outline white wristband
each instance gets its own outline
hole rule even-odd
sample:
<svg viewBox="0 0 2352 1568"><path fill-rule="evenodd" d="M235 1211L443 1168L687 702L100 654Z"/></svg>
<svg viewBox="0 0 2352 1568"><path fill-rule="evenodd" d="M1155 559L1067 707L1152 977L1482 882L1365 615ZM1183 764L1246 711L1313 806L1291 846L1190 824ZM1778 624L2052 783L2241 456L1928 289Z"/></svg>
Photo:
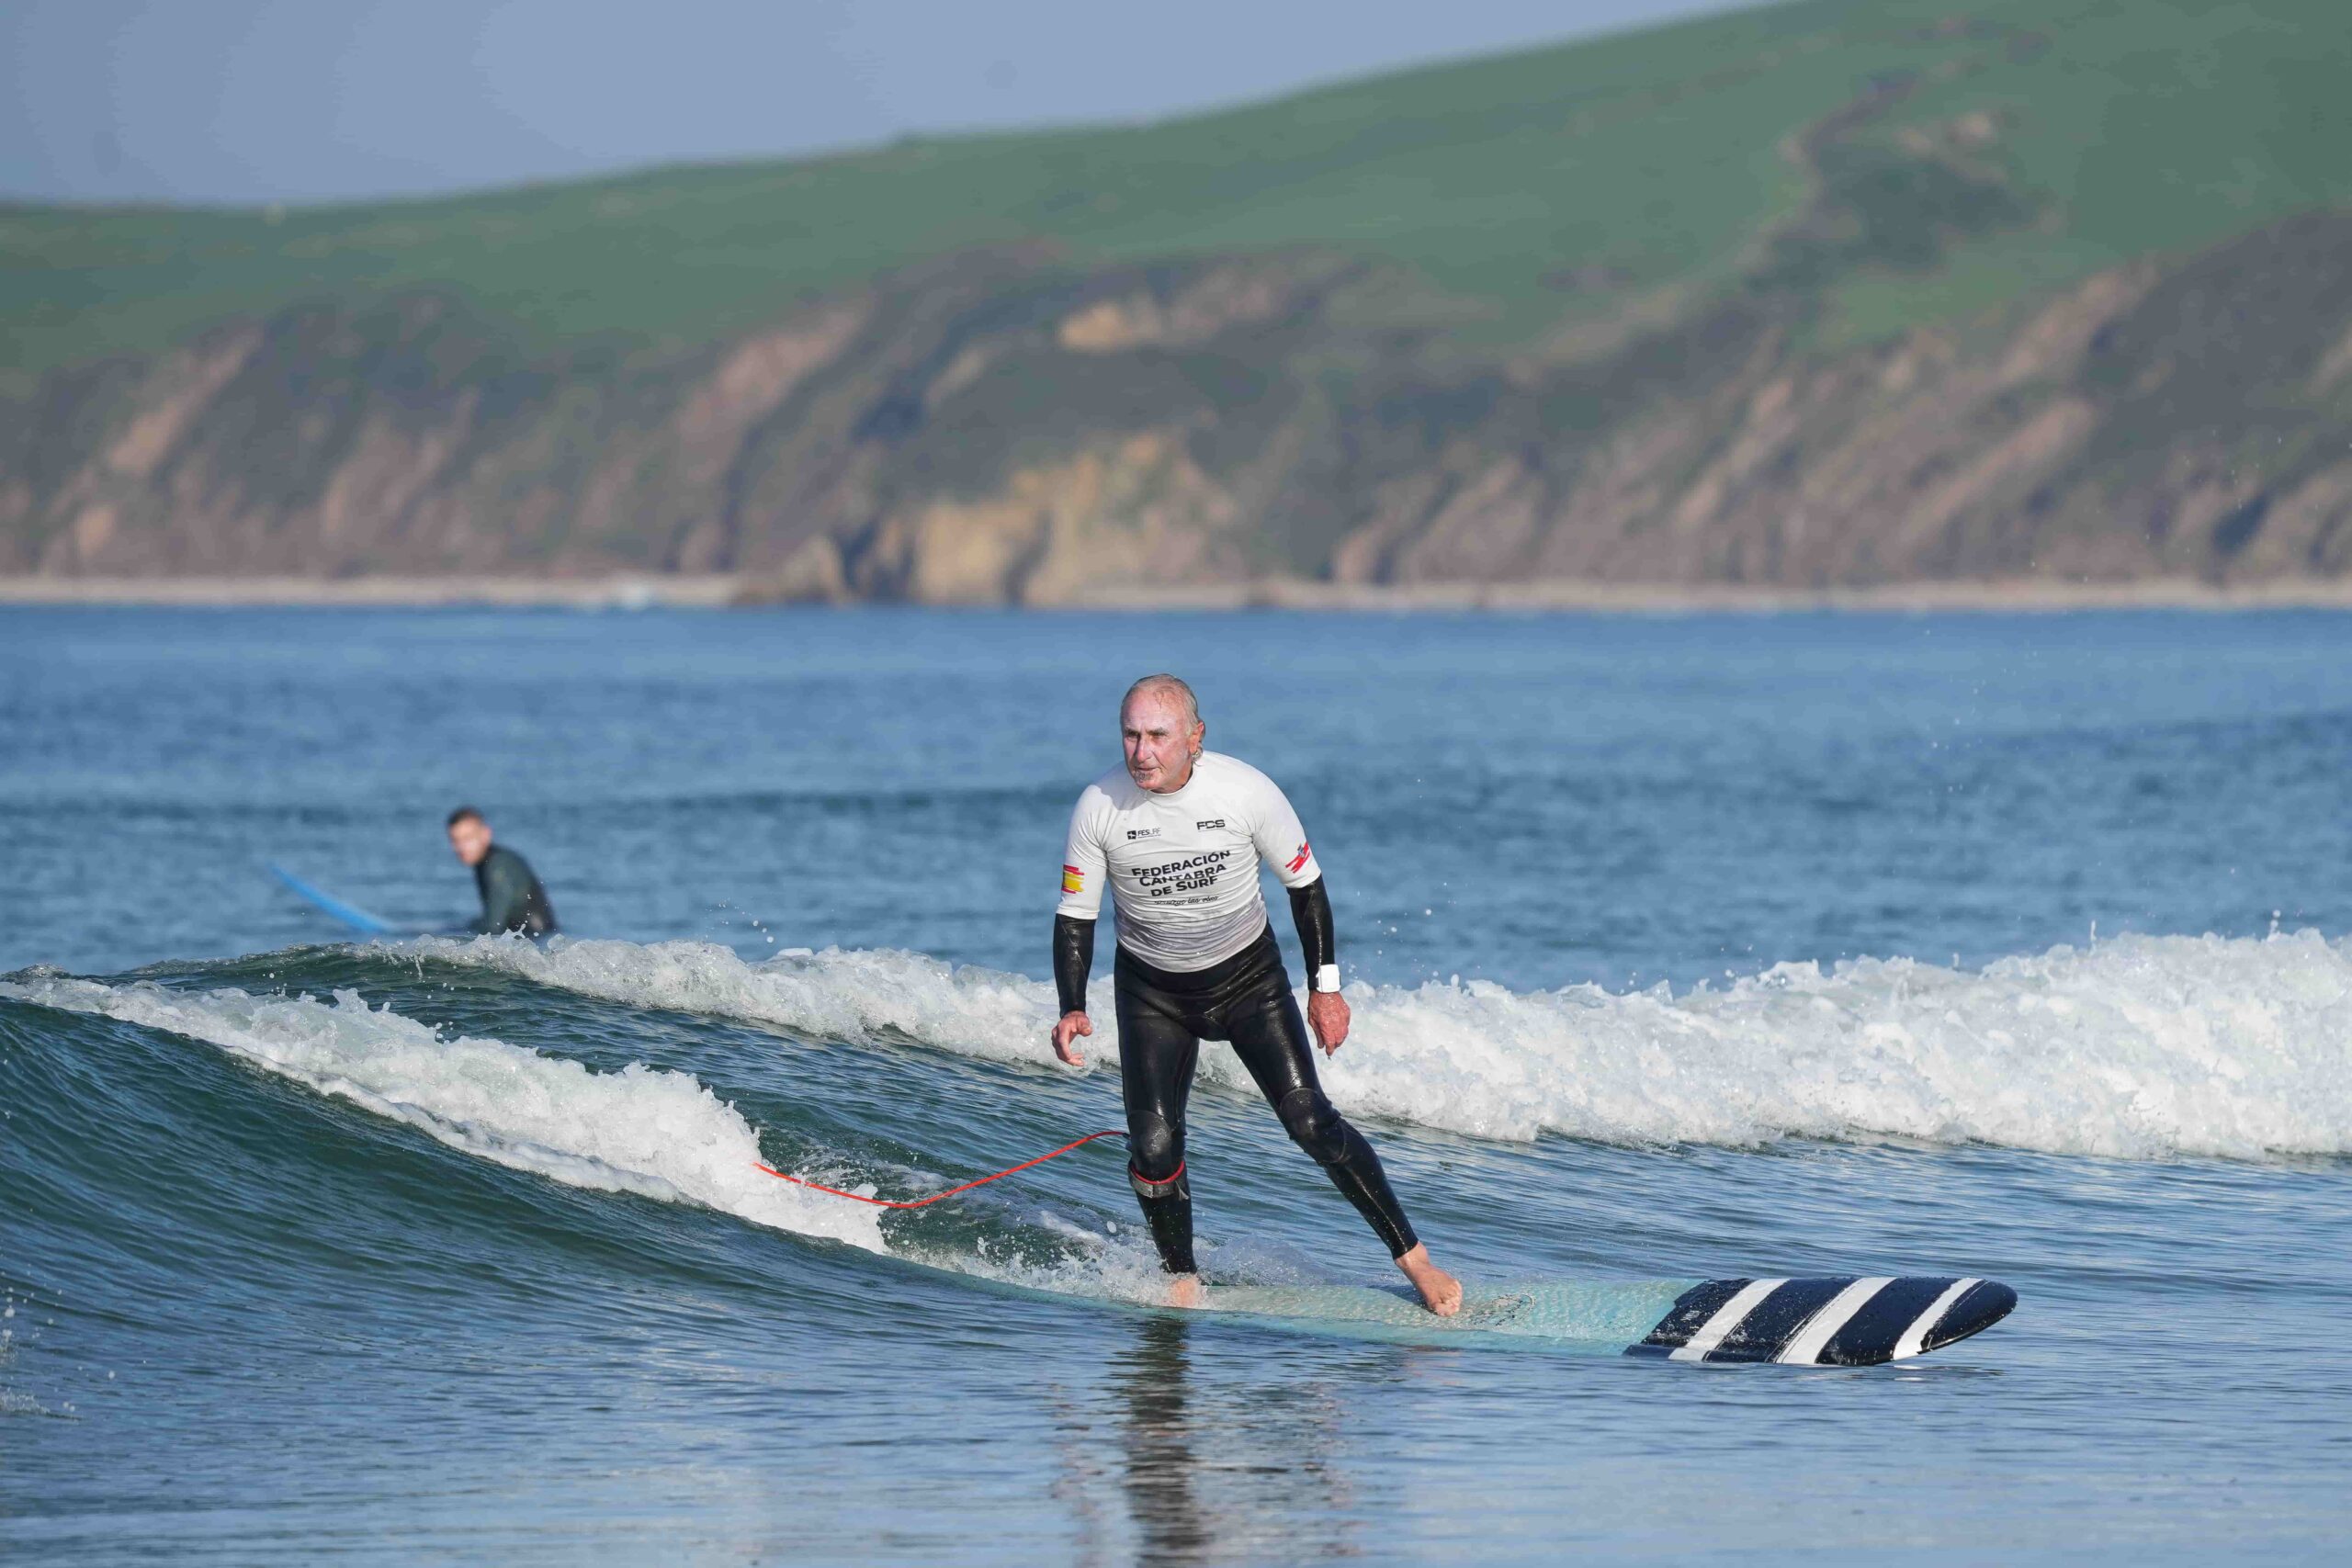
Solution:
<svg viewBox="0 0 2352 1568"><path fill-rule="evenodd" d="M1335 964L1326 964L1317 968L1311 984L1312 990L1318 993L1336 993L1342 989L1339 966Z"/></svg>

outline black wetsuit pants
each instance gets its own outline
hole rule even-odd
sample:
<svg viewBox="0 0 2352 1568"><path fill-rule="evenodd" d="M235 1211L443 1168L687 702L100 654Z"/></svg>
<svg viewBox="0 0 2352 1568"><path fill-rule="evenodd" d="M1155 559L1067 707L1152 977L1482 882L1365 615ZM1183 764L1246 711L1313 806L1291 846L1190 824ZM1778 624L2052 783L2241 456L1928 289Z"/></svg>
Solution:
<svg viewBox="0 0 2352 1568"><path fill-rule="evenodd" d="M1185 1110L1202 1039L1228 1041L1295 1142L1317 1162L1396 1257L1413 1249L1418 1241L1370 1145L1334 1108L1319 1088L1308 1033L1269 928L1251 947L1209 969L1189 974L1159 970L1118 949L1114 968L1124 1098L1130 1136L1131 1179L1165 1268L1171 1273L1194 1273L1190 1192L1184 1171Z"/></svg>

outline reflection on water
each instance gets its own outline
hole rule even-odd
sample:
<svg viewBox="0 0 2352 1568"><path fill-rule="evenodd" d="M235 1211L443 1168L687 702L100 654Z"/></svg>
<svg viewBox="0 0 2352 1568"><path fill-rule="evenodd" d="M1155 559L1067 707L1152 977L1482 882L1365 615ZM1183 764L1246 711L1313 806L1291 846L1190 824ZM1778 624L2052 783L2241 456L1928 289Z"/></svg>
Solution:
<svg viewBox="0 0 2352 1568"><path fill-rule="evenodd" d="M1120 1481L1140 1561L1182 1564L1274 1558L1289 1562L1359 1555L1362 1548L1344 1456L1348 1442L1340 1393L1325 1375L1298 1379L1295 1367L1265 1345L1222 1345L1205 1373L1194 1368L1195 1322L1177 1314L1152 1314L1136 1324L1134 1343L1107 1368L1119 1399L1115 1436L1124 1470Z"/></svg>
<svg viewBox="0 0 2352 1568"><path fill-rule="evenodd" d="M1115 1361L1114 1377L1126 1406L1121 1431L1125 1466L1124 1483L1130 1513L1147 1558L1184 1563L1210 1561L1216 1534L1202 1508L1198 1479L1201 1435L1193 1418L1188 1322L1174 1315L1153 1315L1140 1323L1134 1347Z"/></svg>

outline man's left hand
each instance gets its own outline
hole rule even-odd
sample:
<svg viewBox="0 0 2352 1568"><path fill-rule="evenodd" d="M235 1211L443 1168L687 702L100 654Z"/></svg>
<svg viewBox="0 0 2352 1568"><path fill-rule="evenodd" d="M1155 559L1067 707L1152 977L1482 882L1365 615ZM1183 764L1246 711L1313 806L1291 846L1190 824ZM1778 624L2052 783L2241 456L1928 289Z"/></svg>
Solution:
<svg viewBox="0 0 2352 1568"><path fill-rule="evenodd" d="M1311 1029L1328 1056L1335 1053L1347 1039L1351 1022L1351 1010L1343 997L1338 992L1311 992L1308 999L1307 1017Z"/></svg>

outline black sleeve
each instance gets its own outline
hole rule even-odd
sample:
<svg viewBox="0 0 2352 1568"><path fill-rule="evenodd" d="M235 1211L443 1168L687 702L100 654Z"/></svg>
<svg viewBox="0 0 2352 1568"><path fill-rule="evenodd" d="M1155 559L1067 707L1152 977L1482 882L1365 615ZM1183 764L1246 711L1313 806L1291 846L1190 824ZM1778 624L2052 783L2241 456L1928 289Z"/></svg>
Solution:
<svg viewBox="0 0 2352 1568"><path fill-rule="evenodd" d="M1096 920L1057 915L1054 923L1053 952L1054 974L1062 1013L1085 1012L1087 987L1094 953Z"/></svg>
<svg viewBox="0 0 2352 1568"><path fill-rule="evenodd" d="M1290 890L1289 898L1304 956L1310 989L1316 974L1324 964L1336 962L1336 942L1331 908L1326 889L1326 877L1318 876L1313 883Z"/></svg>

